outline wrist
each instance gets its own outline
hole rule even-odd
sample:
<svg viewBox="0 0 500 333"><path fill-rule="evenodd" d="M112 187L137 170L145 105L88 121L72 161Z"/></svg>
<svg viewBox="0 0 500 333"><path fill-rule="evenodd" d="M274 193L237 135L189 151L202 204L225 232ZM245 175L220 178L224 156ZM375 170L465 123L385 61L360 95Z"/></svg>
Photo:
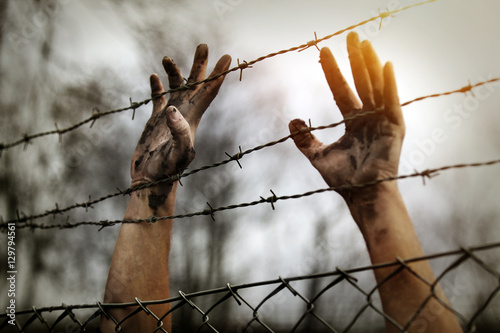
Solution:
<svg viewBox="0 0 500 333"><path fill-rule="evenodd" d="M393 206L398 206L403 202L396 181L389 181L370 186L369 186L351 191L342 194L353 217L357 224L361 227L366 223L377 219Z"/></svg>
<svg viewBox="0 0 500 333"><path fill-rule="evenodd" d="M129 207L135 207L129 213L135 217L140 216L141 218L145 218L153 216L167 216L173 214L177 184L177 182L172 183L165 183L159 184L145 188L132 191L130 200Z"/></svg>
<svg viewBox="0 0 500 333"><path fill-rule="evenodd" d="M373 185L369 185L362 187L350 189L345 191L341 191L340 193L346 202L348 206L357 205L363 205L372 204L373 202L381 200L388 196L393 196L400 193L397 185L397 181L393 180L391 181L386 181Z"/></svg>

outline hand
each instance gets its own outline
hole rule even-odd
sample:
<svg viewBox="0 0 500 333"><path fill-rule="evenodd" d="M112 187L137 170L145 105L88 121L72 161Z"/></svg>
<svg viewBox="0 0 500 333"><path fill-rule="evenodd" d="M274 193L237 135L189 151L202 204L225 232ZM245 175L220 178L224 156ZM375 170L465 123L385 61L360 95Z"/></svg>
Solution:
<svg viewBox="0 0 500 333"><path fill-rule="evenodd" d="M336 142L328 145L322 143L310 133L304 131L293 137L294 143L320 173L329 186L334 187L353 184L363 184L379 179L397 176L401 148L405 130L392 64L388 62L383 68L369 41L360 42L357 33L350 33L347 37L347 46L354 80L361 103L356 97L343 77L333 56L328 48L322 48L320 55L320 62L335 100L344 118L353 117L367 111L374 111L373 114L356 117L352 120L346 120L346 134ZM343 190L338 191L349 203L358 198L370 200L380 185L370 188ZM289 127L291 133L308 128L304 121L296 119L290 122Z"/></svg>
<svg viewBox="0 0 500 333"><path fill-rule="evenodd" d="M153 112L145 127L132 159L131 170L132 186L136 186L180 173L186 168L193 159L195 154L193 148L196 130L203 114L217 94L224 79L224 75L214 80L199 84L187 89L171 92L168 104L165 95L153 100ZM203 44L197 47L190 75L187 82L188 84L205 79L208 56L208 47ZM184 83L184 78L172 59L165 57L162 62L169 79L169 85L171 89L178 88ZM217 75L227 70L231 62L231 57L225 54L217 63L210 77ZM153 97L162 93L164 89L158 75L154 74L150 76L151 91Z"/></svg>

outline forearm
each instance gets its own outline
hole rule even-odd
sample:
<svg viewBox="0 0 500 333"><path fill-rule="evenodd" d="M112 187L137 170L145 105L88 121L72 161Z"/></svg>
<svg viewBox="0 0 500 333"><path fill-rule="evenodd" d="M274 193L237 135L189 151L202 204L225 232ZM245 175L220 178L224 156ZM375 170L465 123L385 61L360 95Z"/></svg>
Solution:
<svg viewBox="0 0 500 333"><path fill-rule="evenodd" d="M113 303L134 302L136 297L141 300L152 300L165 299L169 297L168 269L168 261L173 220L163 220L155 223L126 223L122 224L115 247L108 276L104 298L104 303ZM152 216L169 216L173 214L175 201L176 183L160 187L154 187L132 192L125 214L124 220L146 219ZM156 322L152 317L146 318L144 314L135 316L125 322L124 328L133 331L153 331L156 326ZM169 305L156 305L149 308L160 317L168 311ZM114 324L103 317L101 324L101 330L114 332ZM131 309L110 311L116 319L123 318ZM167 326L171 324L164 321Z"/></svg>
<svg viewBox="0 0 500 333"><path fill-rule="evenodd" d="M374 264L383 262L394 261L397 257L402 259L415 257L424 255L405 205L397 187L396 182L387 182L371 187L365 189L363 193L357 194L353 199L346 199L348 206L353 217L360 229L367 245L371 259Z"/></svg>
<svg viewBox="0 0 500 333"><path fill-rule="evenodd" d="M360 196L359 200L354 199L348 204L349 208L363 235L373 264L392 262L398 259L403 260L423 256L424 254L410 218L395 182L376 185L379 187L368 189L368 195ZM404 327L413 315L421 306L432 292L431 287L406 269L393 276L378 287L385 313ZM409 332L462 332L454 315L449 311L437 300L431 299L410 326ZM427 260L407 264L416 274L429 283L434 283L435 277ZM382 282L398 268L395 267L374 270L377 283ZM435 294L443 303L448 303L446 297L438 286L435 290ZM401 332L388 322L387 327L388 331Z"/></svg>

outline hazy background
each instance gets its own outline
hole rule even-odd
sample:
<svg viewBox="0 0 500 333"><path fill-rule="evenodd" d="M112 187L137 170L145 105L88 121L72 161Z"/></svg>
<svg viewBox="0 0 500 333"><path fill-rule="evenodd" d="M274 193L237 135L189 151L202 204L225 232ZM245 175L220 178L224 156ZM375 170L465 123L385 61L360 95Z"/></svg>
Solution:
<svg viewBox="0 0 500 333"><path fill-rule="evenodd" d="M63 128L90 116L94 106L102 111L121 107L149 97L149 75L155 71L167 82L160 60L166 55L173 58L187 77L195 48L200 42L210 45L210 68L225 52L241 62L296 45L327 35L378 14L379 10L402 8L416 1L263 1L233 0L207 1L86 1L64 0L19 2L3 0L0 4L2 28L0 36L0 142L6 143L22 138L23 134ZM176 221L171 260L172 289L187 292L234 284L335 270L335 266L349 268L370 264L363 241L343 202L334 192L301 199L277 202L275 211L268 205L217 213L215 223L208 216ZM500 3L496 1L439 0L385 19L379 31L379 20L356 29L362 38L371 39L382 61L394 62L401 102L424 95L452 90L500 75ZM62 136L62 144L55 135L35 140L24 151L22 145L4 152L0 158L0 214L5 219L15 218L16 209L29 214L88 200L129 187L129 161L150 111L150 105L138 109L132 122L132 111L99 119L90 130L87 126ZM318 63L318 51L313 47L305 51L274 57L244 71L241 83L237 72L229 75L200 126L196 144L197 157L191 168L217 162L238 151L238 145L244 150L287 135L287 122L296 117L311 119L313 127L341 120ZM109 263L119 226L98 230L94 227L45 231L18 230L18 309L65 304L95 303L102 298ZM500 84L492 84L478 90L475 95L454 95L412 104L404 109L407 130L400 171L404 174L450 164L477 162L499 159L500 139L499 126ZM427 254L500 240L498 193L500 168L495 166L444 172L424 185L421 178L400 181L400 188ZM204 210L209 202L214 207L256 200L270 195L270 188L278 195L294 194L325 187L324 181L289 141L242 158L243 170L234 163L187 178L179 190L177 213ZM465 265L447 279L455 307L467 316L473 313L498 282L473 265ZM127 202L124 197L97 204L94 209L71 211L69 221L121 219ZM346 289L333 294L342 301L326 307L340 322L364 301ZM352 83L345 45L345 33L320 44L331 48L348 79ZM498 328L500 317L498 300L482 316L480 322ZM278 305L266 315L283 325L296 323ZM380 316L368 313L356 327L384 327ZM315 132L326 143L341 137L343 128ZM499 270L498 250L483 255L488 263ZM39 221L46 223L63 223L66 215ZM313 283L302 286L312 294L317 286ZM374 281L368 273L363 279L368 287ZM439 271L447 261L438 261L433 266ZM7 258L3 253L0 261L5 268Z"/></svg>

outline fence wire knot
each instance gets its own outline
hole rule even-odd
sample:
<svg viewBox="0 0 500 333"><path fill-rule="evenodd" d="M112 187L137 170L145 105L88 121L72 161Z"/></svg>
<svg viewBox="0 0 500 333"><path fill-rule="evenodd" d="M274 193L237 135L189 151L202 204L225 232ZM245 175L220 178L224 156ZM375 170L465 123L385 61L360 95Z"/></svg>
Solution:
<svg viewBox="0 0 500 333"><path fill-rule="evenodd" d="M30 137L26 132L23 136L23 141L24 143L23 150L26 150L28 145L28 144L32 143L30 141Z"/></svg>
<svg viewBox="0 0 500 333"><path fill-rule="evenodd" d="M133 111L132 116L132 120L134 120L135 116L136 109L140 107L142 104L143 103L133 102L131 96L129 99L130 103L130 107Z"/></svg>
<svg viewBox="0 0 500 333"><path fill-rule="evenodd" d="M294 295L292 296L297 296L298 294L296 290L292 287L291 286L283 277L279 276L280 281L281 281L286 288Z"/></svg>
<svg viewBox="0 0 500 333"><path fill-rule="evenodd" d="M312 140L313 138L314 140L314 135L312 133L312 128L313 130L311 119L309 118L308 122L309 124L309 128L308 126L307 130Z"/></svg>
<svg viewBox="0 0 500 333"><path fill-rule="evenodd" d="M208 201L207 204L209 207L209 209L207 209L203 212L211 216L212 219L215 223L214 210L214 209L209 203Z"/></svg>
<svg viewBox="0 0 500 333"><path fill-rule="evenodd" d="M380 19L379 30L380 30L384 19L388 17L394 17L391 12L390 12L388 8L386 8L386 11L382 12L380 11L380 7L378 10L379 15L377 16L380 17L381 21Z"/></svg>
<svg viewBox="0 0 500 333"><path fill-rule="evenodd" d="M266 198L260 197L263 202L267 202L271 204L272 210L275 210L275 208L274 204L278 199L274 192L271 189L270 191L273 195L270 197Z"/></svg>
<svg viewBox="0 0 500 333"><path fill-rule="evenodd" d="M92 110L92 115L91 117L92 121L89 127L92 128L98 118L102 117L101 116L100 110L96 107L95 106Z"/></svg>
<svg viewBox="0 0 500 333"><path fill-rule="evenodd" d="M88 208L92 208L92 209L94 208L92 204L91 203L92 199L91 201L91 197L89 194L89 198L88 201L84 203L84 207L86 212L88 212Z"/></svg>
<svg viewBox="0 0 500 333"><path fill-rule="evenodd" d="M349 280L354 282L358 282L358 279L353 276L352 275L348 273L344 270L337 266L336 265L336 270L344 279Z"/></svg>
<svg viewBox="0 0 500 333"><path fill-rule="evenodd" d="M239 81L243 80L242 79L242 74L244 69L249 68L253 68L253 66L250 66L248 62L244 60L243 61L241 64L238 57L237 62L237 67L239 68L240 72Z"/></svg>
<svg viewBox="0 0 500 333"><path fill-rule="evenodd" d="M318 40L316 31L315 33L314 31L314 35L315 39L307 42L305 46L297 52L301 52L305 50L311 48L309 47L315 46L319 52L320 50L317 44L322 41L320 40Z"/></svg>
<svg viewBox="0 0 500 333"><path fill-rule="evenodd" d="M239 152L234 155L230 155L226 152L225 151L226 156L228 156L231 161L236 161L241 170L242 168L242 166L240 162L239 161L240 158L244 156L243 155L242 149L240 144L239 148Z"/></svg>
<svg viewBox="0 0 500 333"><path fill-rule="evenodd" d="M40 314L35 306L33 306L32 309L33 312L37 317L40 322L49 328L50 328L50 326L46 321L44 317Z"/></svg>
<svg viewBox="0 0 500 333"><path fill-rule="evenodd" d="M430 180L431 179L436 176L440 174L438 173L436 173L432 170L428 169L419 173L422 178L423 184L425 187L426 183L426 178Z"/></svg>
<svg viewBox="0 0 500 333"><path fill-rule="evenodd" d="M184 299L184 301L194 309L196 309L196 306L192 301L188 299L186 295L183 291L179 290L178 292L180 296Z"/></svg>
<svg viewBox="0 0 500 333"><path fill-rule="evenodd" d="M59 143L62 143L62 136L63 132L58 128L57 122L54 123L56 129L56 133L57 133L59 138L58 139Z"/></svg>
<svg viewBox="0 0 500 333"><path fill-rule="evenodd" d="M234 298L238 305L240 306L243 304L239 301L237 293L233 290L231 285L232 284L228 283L226 285L233 298Z"/></svg>
<svg viewBox="0 0 500 333"><path fill-rule="evenodd" d="M142 301L136 297L135 296L135 301L142 309L147 315L151 315L152 314L150 310L145 306L142 303Z"/></svg>
<svg viewBox="0 0 500 333"><path fill-rule="evenodd" d="M468 84L468 85L463 87L457 91L466 94L469 92L472 95L470 96L476 97L472 89L475 87L471 83L469 79Z"/></svg>

